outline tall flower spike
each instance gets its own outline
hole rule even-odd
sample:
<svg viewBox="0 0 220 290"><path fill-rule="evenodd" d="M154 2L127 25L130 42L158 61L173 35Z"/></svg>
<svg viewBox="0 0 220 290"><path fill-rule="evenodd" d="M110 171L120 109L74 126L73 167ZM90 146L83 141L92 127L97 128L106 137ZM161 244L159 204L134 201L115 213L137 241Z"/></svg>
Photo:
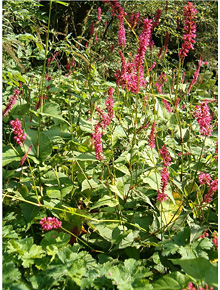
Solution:
<svg viewBox="0 0 220 290"><path fill-rule="evenodd" d="M108 97L106 101L106 105L108 113L108 117L110 121L110 123L113 118L113 112L114 114L113 107L114 103L113 94L114 89L111 86L108 91Z"/></svg>
<svg viewBox="0 0 220 290"><path fill-rule="evenodd" d="M98 20L100 23L101 19L101 7L98 7Z"/></svg>
<svg viewBox="0 0 220 290"><path fill-rule="evenodd" d="M124 48L126 45L126 40L125 31L124 24L124 20L122 16L120 16L119 19L119 23L118 38L119 46L120 46Z"/></svg>
<svg viewBox="0 0 220 290"><path fill-rule="evenodd" d="M183 58L188 55L190 49L194 49L193 45L196 41L195 42L196 34L196 25L194 21L192 20L195 18L197 11L195 8L195 7L190 1L189 3L188 1L187 6L184 7L184 18L185 16L184 25L185 23L184 29L183 42L182 47L179 52L179 56L183 62Z"/></svg>
<svg viewBox="0 0 220 290"><path fill-rule="evenodd" d="M167 148L166 145L163 145L161 149L159 149L160 154L162 155L163 161L164 166L166 167L171 164L171 158Z"/></svg>
<svg viewBox="0 0 220 290"><path fill-rule="evenodd" d="M206 101L203 103L199 102L199 105L196 106L196 110L195 115L198 123L200 127L200 133L204 136L211 136L211 132L213 131L211 123L212 118L210 114L209 108Z"/></svg>
<svg viewBox="0 0 220 290"><path fill-rule="evenodd" d="M198 63L198 67L194 74L193 78L189 86L187 94L188 93L189 94L191 90L192 85L196 85L195 84L198 78L200 69L202 64L202 60L200 56L200 59Z"/></svg>
<svg viewBox="0 0 220 290"><path fill-rule="evenodd" d="M150 135L148 144L152 149L155 148L155 128L156 124L154 121L153 123Z"/></svg>
<svg viewBox="0 0 220 290"><path fill-rule="evenodd" d="M158 26L160 17L161 17L162 10L158 9L157 9L154 22L153 23L152 27L153 29Z"/></svg>
<svg viewBox="0 0 220 290"><path fill-rule="evenodd" d="M94 22L92 20L90 28L90 35L93 35L94 33Z"/></svg>
<svg viewBox="0 0 220 290"><path fill-rule="evenodd" d="M146 50L150 43L151 37L152 20L147 18L143 20L145 21L144 22L143 29L139 37L139 45L136 56L135 57L135 63L137 72L141 64L143 64L144 60L144 58Z"/></svg>
<svg viewBox="0 0 220 290"><path fill-rule="evenodd" d="M3 117L7 116L9 112L15 104L17 100L17 98L20 93L21 92L17 89L15 89L14 92L14 94L10 97L9 102L6 107L4 111L3 112Z"/></svg>
<svg viewBox="0 0 220 290"><path fill-rule="evenodd" d="M169 178L169 174L166 167L164 167L161 172L161 188L162 189L158 190L157 201L158 199L161 203L162 202L167 199L167 194L165 194L165 191L168 184Z"/></svg>
<svg viewBox="0 0 220 290"><path fill-rule="evenodd" d="M32 143L23 157L20 162L21 167L22 166L27 158L28 155L33 145Z"/></svg>
<svg viewBox="0 0 220 290"><path fill-rule="evenodd" d="M95 131L92 135L92 136L94 140L95 149L96 159L101 161L102 160L104 159L102 146L101 133L99 130L99 126L97 123L95 126Z"/></svg>

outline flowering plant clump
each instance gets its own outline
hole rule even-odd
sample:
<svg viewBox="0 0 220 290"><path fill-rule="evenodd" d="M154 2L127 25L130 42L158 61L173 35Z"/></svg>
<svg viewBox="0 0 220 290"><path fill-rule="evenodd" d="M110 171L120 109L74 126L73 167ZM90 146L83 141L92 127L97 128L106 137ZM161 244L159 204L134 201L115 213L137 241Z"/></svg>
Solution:
<svg viewBox="0 0 220 290"><path fill-rule="evenodd" d="M217 1L127 1L108 0L98 1L3 1L3 48L2 77L3 120L2 139L3 191L2 195L3 211L3 289L54 289L158 290L162 289L191 290L218 290L218 193L218 130L217 33Z"/></svg>

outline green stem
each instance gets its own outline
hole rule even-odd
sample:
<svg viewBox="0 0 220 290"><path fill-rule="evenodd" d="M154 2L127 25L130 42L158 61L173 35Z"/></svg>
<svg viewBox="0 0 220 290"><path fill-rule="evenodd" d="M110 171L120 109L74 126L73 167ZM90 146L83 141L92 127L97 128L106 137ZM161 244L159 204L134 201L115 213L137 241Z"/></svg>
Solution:
<svg viewBox="0 0 220 290"><path fill-rule="evenodd" d="M27 155L27 159L30 170L32 177L34 187L36 195L37 200L39 205L41 205L39 197L37 190L34 176L30 162L28 157Z"/></svg>

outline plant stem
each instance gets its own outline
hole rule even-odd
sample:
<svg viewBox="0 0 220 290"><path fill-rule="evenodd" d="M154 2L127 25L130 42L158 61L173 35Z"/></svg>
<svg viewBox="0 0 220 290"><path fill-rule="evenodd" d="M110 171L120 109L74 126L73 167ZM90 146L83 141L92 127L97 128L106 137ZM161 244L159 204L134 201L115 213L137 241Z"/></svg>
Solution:
<svg viewBox="0 0 220 290"><path fill-rule="evenodd" d="M28 157L27 155L27 159L28 163L31 173L34 187L36 195L37 200L39 205L41 205L39 197L37 190L34 176L30 162Z"/></svg>

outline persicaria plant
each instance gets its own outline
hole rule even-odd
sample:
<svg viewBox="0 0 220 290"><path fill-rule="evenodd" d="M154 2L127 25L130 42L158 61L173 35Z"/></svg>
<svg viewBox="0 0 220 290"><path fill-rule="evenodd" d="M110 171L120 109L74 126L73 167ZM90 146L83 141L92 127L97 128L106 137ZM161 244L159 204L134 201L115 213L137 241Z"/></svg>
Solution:
<svg viewBox="0 0 220 290"><path fill-rule="evenodd" d="M3 1L3 131L3 289L55 289L158 290L163 289L190 290L217 290L218 228L217 208L218 204L218 158L217 39L217 2L213 1L56 1L12 1Z"/></svg>

